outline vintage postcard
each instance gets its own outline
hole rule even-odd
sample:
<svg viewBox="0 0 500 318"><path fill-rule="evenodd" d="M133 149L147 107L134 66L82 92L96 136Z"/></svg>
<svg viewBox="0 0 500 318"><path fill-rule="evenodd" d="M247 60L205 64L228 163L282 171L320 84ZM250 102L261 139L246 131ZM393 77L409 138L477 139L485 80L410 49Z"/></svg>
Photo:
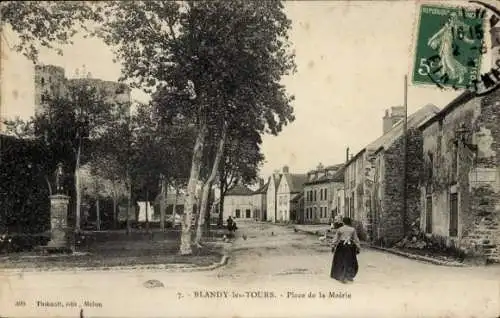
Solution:
<svg viewBox="0 0 500 318"><path fill-rule="evenodd" d="M0 317L485 317L500 318L500 6L498 0L426 1L287 1L216 0L210 1L3 1L0 5L1 56L0 109Z"/></svg>

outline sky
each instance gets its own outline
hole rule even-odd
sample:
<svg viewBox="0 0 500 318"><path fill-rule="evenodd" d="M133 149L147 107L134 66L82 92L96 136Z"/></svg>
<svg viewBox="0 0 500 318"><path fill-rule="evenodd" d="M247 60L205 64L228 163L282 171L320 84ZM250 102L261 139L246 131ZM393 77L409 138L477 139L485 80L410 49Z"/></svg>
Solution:
<svg viewBox="0 0 500 318"><path fill-rule="evenodd" d="M287 15L293 21L290 36L296 55L297 73L282 80L289 93L295 95L294 108L296 120L285 127L278 136L264 135L262 149L266 159L260 175L267 177L275 170L287 165L292 173L304 173L320 164L331 165L345 162L346 146L353 155L382 134L382 118L387 108L404 105L404 76L411 73L418 8L418 3L413 1L364 2L358 1L291 1L285 3ZM73 77L78 67L81 71L83 64L92 77L107 80L117 80L120 75L120 65L113 63L113 54L101 40L77 36L72 46L63 47L64 55L60 56L49 50L41 50L40 61L44 64L54 64L65 68L67 77ZM2 103L1 114L3 118L21 117L26 119L33 114L33 65L17 53L3 51L2 72ZM408 96L408 114L429 103L442 108L460 93L453 91L443 91L435 87L413 85L409 79ZM132 99L145 102L150 97L139 90L132 90ZM12 34L7 34L7 38L2 39L2 46L7 40L11 46L15 39Z"/></svg>

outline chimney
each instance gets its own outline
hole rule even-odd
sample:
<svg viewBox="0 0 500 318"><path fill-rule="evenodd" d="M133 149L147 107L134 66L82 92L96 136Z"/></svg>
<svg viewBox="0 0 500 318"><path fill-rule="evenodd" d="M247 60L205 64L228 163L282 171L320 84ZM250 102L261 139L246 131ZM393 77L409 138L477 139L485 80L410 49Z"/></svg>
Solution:
<svg viewBox="0 0 500 318"><path fill-rule="evenodd" d="M398 106L394 107L391 107L391 112L389 115L389 110L385 110L385 115L383 118L383 134L385 134L398 122L404 118L404 107L402 106Z"/></svg>
<svg viewBox="0 0 500 318"><path fill-rule="evenodd" d="M347 147L346 150L346 162L349 161L349 147Z"/></svg>
<svg viewBox="0 0 500 318"><path fill-rule="evenodd" d="M282 171L284 174L288 174L289 172L289 167L288 166L284 166L282 170Z"/></svg>

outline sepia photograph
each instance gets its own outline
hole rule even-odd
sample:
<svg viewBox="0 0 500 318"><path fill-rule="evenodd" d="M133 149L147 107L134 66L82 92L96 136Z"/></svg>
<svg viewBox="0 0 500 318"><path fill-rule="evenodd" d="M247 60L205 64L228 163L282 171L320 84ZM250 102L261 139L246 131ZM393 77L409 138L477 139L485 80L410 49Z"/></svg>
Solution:
<svg viewBox="0 0 500 318"><path fill-rule="evenodd" d="M239 317L345 317L500 318L500 1L494 0L281 1L277 0L102 1L2 1L0 12L0 317Z"/></svg>

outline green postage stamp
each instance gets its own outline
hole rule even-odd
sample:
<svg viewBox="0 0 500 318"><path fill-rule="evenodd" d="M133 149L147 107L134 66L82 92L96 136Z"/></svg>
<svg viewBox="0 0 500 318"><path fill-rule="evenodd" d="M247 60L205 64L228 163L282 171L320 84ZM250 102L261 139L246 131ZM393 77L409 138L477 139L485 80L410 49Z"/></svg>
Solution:
<svg viewBox="0 0 500 318"><path fill-rule="evenodd" d="M481 57L487 49L484 40L484 11L467 9L463 7L459 7L431 5L422 5L420 10L415 58L412 77L415 84L433 84L440 87L467 88L473 87L473 83L480 77L481 65Z"/></svg>

